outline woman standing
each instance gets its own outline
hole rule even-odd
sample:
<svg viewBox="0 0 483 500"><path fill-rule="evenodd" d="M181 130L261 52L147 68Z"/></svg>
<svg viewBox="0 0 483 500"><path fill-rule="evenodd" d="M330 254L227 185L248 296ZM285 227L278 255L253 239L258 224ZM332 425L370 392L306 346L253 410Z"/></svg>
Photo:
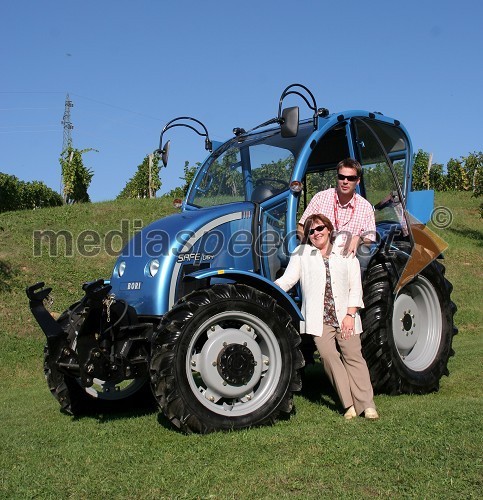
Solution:
<svg viewBox="0 0 483 500"><path fill-rule="evenodd" d="M302 291L302 313L306 321L301 323L300 330L313 336L327 375L331 383L336 390L345 411L344 417L349 420L364 412L365 418L375 419L379 417L374 405L372 388L368 368L362 355L360 336L362 325L358 312L363 305L360 266L357 258L347 258L333 251L331 237L333 226L330 220L322 214L315 214L308 217L304 223L302 244L295 249L285 272L275 283L286 291L290 289L300 280Z"/></svg>

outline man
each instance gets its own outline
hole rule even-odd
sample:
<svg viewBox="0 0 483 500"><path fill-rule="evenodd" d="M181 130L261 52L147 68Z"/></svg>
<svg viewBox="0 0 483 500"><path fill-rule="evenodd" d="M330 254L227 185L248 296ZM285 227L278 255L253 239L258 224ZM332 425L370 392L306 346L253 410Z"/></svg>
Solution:
<svg viewBox="0 0 483 500"><path fill-rule="evenodd" d="M374 213L372 205L365 199L355 192L357 186L360 182L362 171L361 163L351 158L340 161L337 167L337 187L318 192L309 203L299 222L297 232L300 237L303 233L303 224L309 215L321 213L328 217L334 226L337 237L334 243L334 248L339 248L344 256L355 256L360 242L369 243L376 241L376 233Z"/></svg>

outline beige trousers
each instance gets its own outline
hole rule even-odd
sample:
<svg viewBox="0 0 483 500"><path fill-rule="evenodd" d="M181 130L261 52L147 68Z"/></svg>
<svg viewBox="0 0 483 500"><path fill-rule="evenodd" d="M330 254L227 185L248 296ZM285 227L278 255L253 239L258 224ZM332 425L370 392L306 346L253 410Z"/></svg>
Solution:
<svg viewBox="0 0 483 500"><path fill-rule="evenodd" d="M336 391L345 410L353 405L357 414L361 414L366 408L375 408L373 397L373 391L367 365L362 355L360 335L355 335L345 340L341 338L341 332L339 328L335 328L324 324L322 337L313 337L321 358L325 372ZM336 341L341 352L337 351Z"/></svg>

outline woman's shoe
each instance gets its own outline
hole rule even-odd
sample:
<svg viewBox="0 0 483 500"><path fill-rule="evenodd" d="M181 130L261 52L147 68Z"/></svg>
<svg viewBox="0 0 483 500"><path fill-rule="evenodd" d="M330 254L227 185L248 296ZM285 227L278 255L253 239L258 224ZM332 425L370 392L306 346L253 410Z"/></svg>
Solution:
<svg viewBox="0 0 483 500"><path fill-rule="evenodd" d="M379 418L379 416L375 408L366 408L364 412L364 417L367 419L372 419L374 420Z"/></svg>
<svg viewBox="0 0 483 500"><path fill-rule="evenodd" d="M352 406L348 408L344 415L345 420L349 420L356 417L357 415L353 405Z"/></svg>

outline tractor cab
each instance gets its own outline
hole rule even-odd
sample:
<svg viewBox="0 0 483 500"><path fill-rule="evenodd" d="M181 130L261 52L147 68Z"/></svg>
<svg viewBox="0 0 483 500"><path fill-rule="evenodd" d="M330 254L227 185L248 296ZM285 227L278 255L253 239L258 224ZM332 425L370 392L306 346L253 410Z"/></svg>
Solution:
<svg viewBox="0 0 483 500"><path fill-rule="evenodd" d="M313 95L303 86L295 84L286 88L281 96L278 117L262 124L247 132L241 128L234 128L234 137L216 149L200 167L183 204L183 212L233 203L252 203L253 215L251 250L254 256L254 270L270 280L276 279L283 271L290 253L298 243L296 235L297 222L315 192L336 186L336 166L340 160L350 157L358 159L363 167L363 173L359 188L360 194L373 204L380 240L391 235L404 238L408 237L408 225L404 213L404 201L410 185L411 143L408 135L400 123L379 113L356 111L332 114L325 108L318 108ZM282 109L282 102L290 93L302 97L313 113L312 118L298 121L299 109L295 107ZM428 220L429 214L420 213L416 218Z"/></svg>

